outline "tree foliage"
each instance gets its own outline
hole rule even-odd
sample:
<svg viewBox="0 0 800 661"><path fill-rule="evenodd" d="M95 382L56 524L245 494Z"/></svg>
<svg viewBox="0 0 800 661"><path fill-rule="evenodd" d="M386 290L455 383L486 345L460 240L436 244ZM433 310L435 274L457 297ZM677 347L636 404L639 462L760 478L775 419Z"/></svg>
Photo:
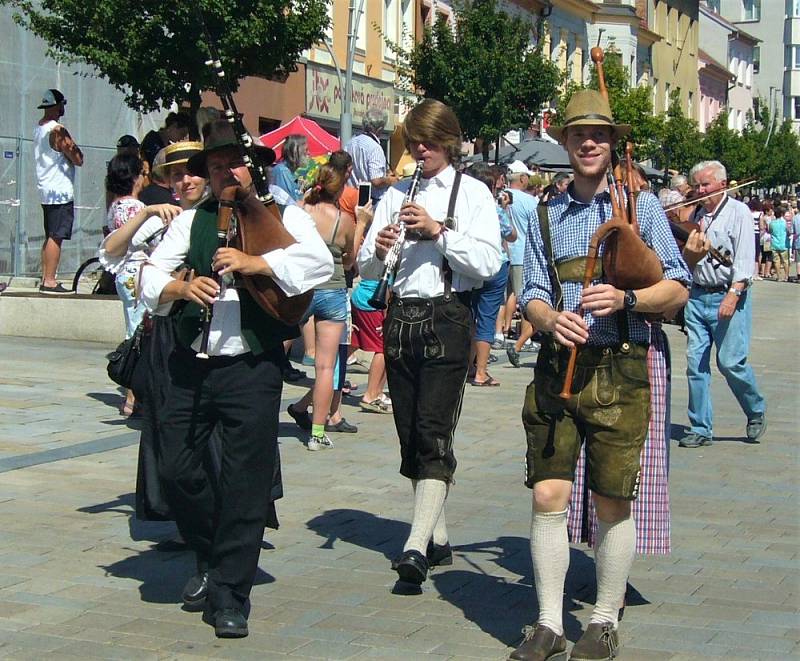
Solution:
<svg viewBox="0 0 800 661"><path fill-rule="evenodd" d="M412 90L421 96L438 99L452 107L459 119L465 139L481 138L486 146L513 128L527 128L538 116L541 104L555 95L559 79L558 68L533 45L531 24L498 9L496 0L474 0L454 4L455 23L453 27L440 17L433 26L426 29L421 42L405 53L397 44L389 44L406 64L406 73Z"/></svg>
<svg viewBox="0 0 800 661"><path fill-rule="evenodd" d="M126 103L135 110L148 111L188 100L194 108L199 107L201 91L215 88L214 73L203 63L209 58L201 14L215 42L230 85L235 89L239 79L250 75L279 76L294 70L296 61L302 51L322 38L328 23L327 0L140 0L136 2L125 0L0 0L14 8L16 21L47 42L49 55L60 61L83 61L97 68L101 76L126 94Z"/></svg>

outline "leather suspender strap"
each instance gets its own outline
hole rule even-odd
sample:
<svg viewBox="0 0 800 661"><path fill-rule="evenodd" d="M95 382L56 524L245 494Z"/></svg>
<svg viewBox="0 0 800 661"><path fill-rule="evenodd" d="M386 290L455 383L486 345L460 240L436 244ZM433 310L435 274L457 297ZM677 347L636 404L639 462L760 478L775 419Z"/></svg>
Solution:
<svg viewBox="0 0 800 661"><path fill-rule="evenodd" d="M553 294L554 310L563 311L563 296L562 289L555 263L554 258L547 207L546 203L542 203L537 206L537 211L543 248L547 262L547 268Z"/></svg>
<svg viewBox="0 0 800 661"><path fill-rule="evenodd" d="M462 173L456 172L450 197L448 207L447 216L444 222L446 229L455 229L455 209ZM452 270L446 257L443 255L442 269L445 282L444 294L447 298L451 295L452 287Z"/></svg>

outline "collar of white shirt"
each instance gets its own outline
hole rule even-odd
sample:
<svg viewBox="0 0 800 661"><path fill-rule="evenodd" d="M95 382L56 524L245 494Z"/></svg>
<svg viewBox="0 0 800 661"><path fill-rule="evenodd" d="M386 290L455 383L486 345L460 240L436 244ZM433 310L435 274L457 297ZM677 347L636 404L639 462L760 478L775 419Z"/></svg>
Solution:
<svg viewBox="0 0 800 661"><path fill-rule="evenodd" d="M429 179L423 179L426 188L433 186L440 188L445 188L451 185L455 178L455 171L452 165L448 165L445 169Z"/></svg>

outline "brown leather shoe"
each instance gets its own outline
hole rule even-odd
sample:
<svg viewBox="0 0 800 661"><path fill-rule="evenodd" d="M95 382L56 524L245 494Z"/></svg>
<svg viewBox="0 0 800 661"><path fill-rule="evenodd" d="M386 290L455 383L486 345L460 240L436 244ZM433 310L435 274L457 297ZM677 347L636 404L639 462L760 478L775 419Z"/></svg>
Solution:
<svg viewBox="0 0 800 661"><path fill-rule="evenodd" d="M573 648L570 657L570 661L608 661L615 658L619 645L618 634L611 623L590 623L584 633Z"/></svg>
<svg viewBox="0 0 800 661"><path fill-rule="evenodd" d="M566 639L564 635L558 635L547 627L537 624L523 628L522 632L525 637L520 646L509 656L509 660L522 661L566 661Z"/></svg>

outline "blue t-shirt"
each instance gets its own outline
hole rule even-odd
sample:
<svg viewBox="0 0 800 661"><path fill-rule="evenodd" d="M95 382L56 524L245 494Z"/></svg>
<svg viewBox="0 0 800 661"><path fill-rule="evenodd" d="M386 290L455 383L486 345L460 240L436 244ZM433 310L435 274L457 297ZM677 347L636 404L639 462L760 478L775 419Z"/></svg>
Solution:
<svg viewBox="0 0 800 661"><path fill-rule="evenodd" d="M285 162L281 161L272 168L271 176L272 180L271 183L283 189L295 202L302 198L302 194L298 187L297 180L289 169Z"/></svg>
<svg viewBox="0 0 800 661"><path fill-rule="evenodd" d="M512 266L521 266L523 263L529 224L538 222L537 215L538 198L524 191L512 189L513 203L509 208L511 212L511 220L517 231L517 240L509 244L509 258Z"/></svg>
<svg viewBox="0 0 800 661"><path fill-rule="evenodd" d="M771 246L773 251L785 251L788 249L787 242L787 229L786 222L782 217L773 219L769 222L769 232L772 237Z"/></svg>
<svg viewBox="0 0 800 661"><path fill-rule="evenodd" d="M377 289L379 282L378 280L368 280L362 279L355 288L351 291L351 305L356 308L363 311L375 311L376 308L370 306L368 302Z"/></svg>

